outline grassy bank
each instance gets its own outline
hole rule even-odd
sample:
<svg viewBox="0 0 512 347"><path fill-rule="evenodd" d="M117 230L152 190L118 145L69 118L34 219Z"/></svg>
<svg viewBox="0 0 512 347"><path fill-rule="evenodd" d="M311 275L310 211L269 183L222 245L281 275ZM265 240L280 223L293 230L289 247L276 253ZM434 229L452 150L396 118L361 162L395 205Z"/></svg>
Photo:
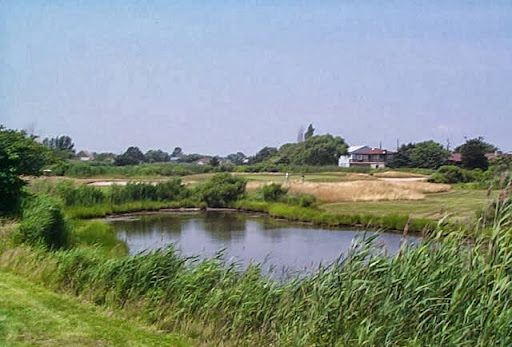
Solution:
<svg viewBox="0 0 512 347"><path fill-rule="evenodd" d="M412 219L409 215L393 213L385 215L376 215L367 213L355 214L334 214L323 211L317 208L312 208L296 206L280 203L274 203L244 200L240 201L236 204L237 208L243 211L251 211L267 213L272 217L281 218L303 222L307 222L330 227L356 226L389 230L402 231L405 229L412 232L426 232L435 228L438 222L433 220L422 218Z"/></svg>
<svg viewBox="0 0 512 347"><path fill-rule="evenodd" d="M109 215L116 214L136 212L147 211L157 211L161 209L188 208L200 206L204 207L204 206L192 203L188 201L156 201L144 200L115 205L108 205L104 204L93 206L67 206L65 209L66 215L72 218L84 219L93 218L101 218Z"/></svg>
<svg viewBox="0 0 512 347"><path fill-rule="evenodd" d="M496 223L488 235L475 238L473 246L468 248L465 238L455 233L447 234L440 230L415 248L402 249L395 257L372 253L368 245L350 253L342 260L321 268L313 275L281 283L262 277L260 267L256 265L240 272L236 267L216 259L200 260L182 257L174 248L128 257L112 257L90 248L76 248L51 252L23 247L4 249L0 256L0 266L3 270L28 277L60 292L69 293L96 304L121 310L126 317L137 317L167 331L179 331L197 337L207 345L231 344L240 345L331 346L335 345L368 346L378 345L417 346L443 345L506 346L512 344L510 303L512 299L511 282L509 271L512 266L512 233L510 227ZM511 221L508 214L501 221Z"/></svg>
<svg viewBox="0 0 512 347"><path fill-rule="evenodd" d="M54 293L21 277L1 271L0 278L0 345L5 346L133 346L187 346L191 344L184 339L176 335L158 333L155 329L151 329L135 322L121 319L118 316L96 306L78 301L75 297Z"/></svg>

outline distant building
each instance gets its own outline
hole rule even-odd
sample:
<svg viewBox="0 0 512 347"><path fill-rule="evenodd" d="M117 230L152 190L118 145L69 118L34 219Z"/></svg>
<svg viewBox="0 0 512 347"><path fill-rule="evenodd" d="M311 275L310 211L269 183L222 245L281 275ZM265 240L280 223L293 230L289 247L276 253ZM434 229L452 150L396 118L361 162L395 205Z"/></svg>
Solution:
<svg viewBox="0 0 512 347"><path fill-rule="evenodd" d="M195 162L195 164L203 166L204 165L208 165L210 162L211 158L207 157L202 157L204 158L201 158Z"/></svg>
<svg viewBox="0 0 512 347"><path fill-rule="evenodd" d="M85 161L94 160L94 156L92 153L88 151L82 150L76 155L77 159L82 160L80 161Z"/></svg>
<svg viewBox="0 0 512 347"><path fill-rule="evenodd" d="M390 159L391 159L394 153L388 150L377 148L372 148L363 144L358 146L352 146L348 148L348 155L344 155L340 156L338 166L341 167L367 167L376 169L385 168L385 163Z"/></svg>

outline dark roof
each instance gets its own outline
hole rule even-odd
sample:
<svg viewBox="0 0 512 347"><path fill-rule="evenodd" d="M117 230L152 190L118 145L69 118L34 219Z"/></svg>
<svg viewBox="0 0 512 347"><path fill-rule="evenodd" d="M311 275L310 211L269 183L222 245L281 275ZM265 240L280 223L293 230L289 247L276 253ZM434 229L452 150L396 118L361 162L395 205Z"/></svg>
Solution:
<svg viewBox="0 0 512 347"><path fill-rule="evenodd" d="M365 150L359 151L358 151L354 154L361 155L381 155L392 154L393 152L388 150L384 150L379 148L374 148Z"/></svg>
<svg viewBox="0 0 512 347"><path fill-rule="evenodd" d="M461 153L453 153L449 158L450 161L458 163L462 162L462 157ZM486 156L488 160L490 160L496 157L498 155L494 153L486 153L485 156Z"/></svg>

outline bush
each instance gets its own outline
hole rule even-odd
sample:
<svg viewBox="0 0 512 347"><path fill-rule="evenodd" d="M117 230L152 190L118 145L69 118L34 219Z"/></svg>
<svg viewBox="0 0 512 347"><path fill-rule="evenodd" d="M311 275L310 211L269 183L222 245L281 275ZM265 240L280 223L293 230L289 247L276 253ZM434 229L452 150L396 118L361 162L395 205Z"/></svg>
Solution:
<svg viewBox="0 0 512 347"><path fill-rule="evenodd" d="M37 246L41 245L48 249L57 249L67 246L69 237L69 232L60 207L57 201L46 196L37 196L23 212L23 218L18 230L14 236L16 243L26 243L30 245Z"/></svg>
<svg viewBox="0 0 512 347"><path fill-rule="evenodd" d="M208 207L226 207L230 206L245 195L245 190L246 180L240 177L235 177L228 173L215 174L210 180L209 180L198 186L197 193L200 200L205 202Z"/></svg>
<svg viewBox="0 0 512 347"><path fill-rule="evenodd" d="M482 182L488 179L481 169L469 170L462 169L456 166L450 165L446 165L448 166L443 166L438 169L437 172L432 175L429 181L435 183L449 183L447 184L464 183L473 182L477 181Z"/></svg>
<svg viewBox="0 0 512 347"><path fill-rule="evenodd" d="M310 207L316 203L316 197L312 195L308 194L298 194L296 195L289 195L286 202L291 205L297 205L303 207Z"/></svg>
<svg viewBox="0 0 512 347"><path fill-rule="evenodd" d="M279 184L271 183L271 184L263 186L263 188L261 189L264 201L273 202L281 201L284 198L288 191L288 189L284 188Z"/></svg>
<svg viewBox="0 0 512 347"><path fill-rule="evenodd" d="M452 184L457 183L464 182L464 176L462 171L459 167L455 166L441 166L435 174L433 174L429 181L435 183L447 183Z"/></svg>
<svg viewBox="0 0 512 347"><path fill-rule="evenodd" d="M300 194L296 197L298 197L298 202L299 206L304 207L309 207L315 204L316 202L316 197L312 195L308 194Z"/></svg>

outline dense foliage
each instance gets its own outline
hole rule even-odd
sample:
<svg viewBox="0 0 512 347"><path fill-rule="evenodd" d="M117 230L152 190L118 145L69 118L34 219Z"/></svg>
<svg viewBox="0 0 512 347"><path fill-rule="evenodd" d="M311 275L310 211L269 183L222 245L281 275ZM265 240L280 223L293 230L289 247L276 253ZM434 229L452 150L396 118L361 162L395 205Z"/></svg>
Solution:
<svg viewBox="0 0 512 347"><path fill-rule="evenodd" d="M74 144L71 137L65 135L63 136L59 136L52 138L45 138L42 143L44 145L51 149L55 153L57 157L64 159L72 157L75 153Z"/></svg>
<svg viewBox="0 0 512 347"><path fill-rule="evenodd" d="M465 170L453 165L447 165L439 168L429 179L430 182L437 183L446 183L450 184L461 183L465 183L472 182L480 180L481 181L488 177L480 170Z"/></svg>
<svg viewBox="0 0 512 347"><path fill-rule="evenodd" d="M253 156L249 158L249 164L256 164L264 162L268 160L274 156L277 152L277 148L273 147L264 147Z"/></svg>
<svg viewBox="0 0 512 347"><path fill-rule="evenodd" d="M151 163L166 162L170 161L170 157L168 153L161 150L150 150L145 153L144 157L145 162Z"/></svg>
<svg viewBox="0 0 512 347"><path fill-rule="evenodd" d="M118 166L131 165L136 165L142 163L146 161L146 159L144 155L138 147L131 146L124 153L116 157L114 161L114 164Z"/></svg>
<svg viewBox="0 0 512 347"><path fill-rule="evenodd" d="M337 165L339 156L347 153L348 146L341 137L334 137L331 135L322 135L320 136L312 136L300 143L289 143L282 146L276 151L264 148L257 154L258 160L251 158L250 163L254 163L261 162L265 160L270 163L289 165L301 165L320 166ZM265 157L260 153L265 150Z"/></svg>
<svg viewBox="0 0 512 347"><path fill-rule="evenodd" d="M283 199L286 195L288 191L288 189L284 188L279 184L272 183L262 187L261 191L263 196L264 201L275 202L280 201L284 200Z"/></svg>
<svg viewBox="0 0 512 347"><path fill-rule="evenodd" d="M246 159L247 158L245 154L241 152L236 152L238 153L233 153L228 155L226 158L228 160L234 164L237 165L242 165Z"/></svg>
<svg viewBox="0 0 512 347"><path fill-rule="evenodd" d="M461 146L460 147L460 151L462 163L462 167L468 169L474 169L478 168L483 170L487 170L489 165L488 160L485 154L487 153L488 147L482 140L481 138L474 138L476 139L471 139Z"/></svg>
<svg viewBox="0 0 512 347"><path fill-rule="evenodd" d="M173 201L187 198L192 193L181 182L179 178L153 184L149 183L131 182L125 185L113 185L104 190L96 187L85 185L76 185L69 181L63 181L56 184L48 184L44 182L33 187L33 190L42 193L52 195L61 199L65 206L82 206L87 207L101 205L121 204L130 202L147 200L152 201Z"/></svg>
<svg viewBox="0 0 512 347"><path fill-rule="evenodd" d="M417 168L436 169L445 164L450 154L449 151L445 150L442 145L433 141L425 141L419 143L402 145L387 164L390 168L399 168L403 167L412 168Z"/></svg>
<svg viewBox="0 0 512 347"><path fill-rule="evenodd" d="M246 183L245 179L226 173L222 173L213 176L211 179L203 183L197 187L197 193L201 201L205 202L208 207L217 207L215 208L230 207L235 202L245 195L245 187Z"/></svg>
<svg viewBox="0 0 512 347"><path fill-rule="evenodd" d="M44 165L51 161L52 157L49 149L35 141L36 137L27 135L24 131L9 130L0 126L0 214L11 213L19 211L22 195L22 189L24 182L19 175L39 175Z"/></svg>
<svg viewBox="0 0 512 347"><path fill-rule="evenodd" d="M42 246L48 249L56 249L64 247L68 244L69 231L63 216L63 214L58 202L46 196L40 195L33 199L23 211L23 218L18 231L14 236L16 243L25 243L34 246Z"/></svg>

